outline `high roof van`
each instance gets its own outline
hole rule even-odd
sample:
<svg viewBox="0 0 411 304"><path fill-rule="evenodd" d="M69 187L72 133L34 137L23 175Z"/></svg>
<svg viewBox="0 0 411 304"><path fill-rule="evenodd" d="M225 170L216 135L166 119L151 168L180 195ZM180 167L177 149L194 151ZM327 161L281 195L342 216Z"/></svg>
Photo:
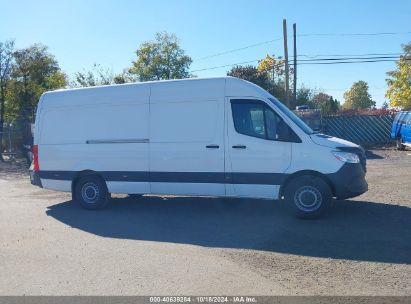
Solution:
<svg viewBox="0 0 411 304"><path fill-rule="evenodd" d="M396 115L393 121L391 131L391 138L396 140L396 146L398 150L404 150L405 146L411 147L411 111L399 111Z"/></svg>
<svg viewBox="0 0 411 304"><path fill-rule="evenodd" d="M54 91L43 94L38 104L34 132L34 159L30 176L32 184L49 189L71 192L74 200L87 209L100 209L107 205L111 193L136 194L157 194L278 199L284 199L299 217L318 217L328 208L333 197L340 199L354 197L367 191L365 153L360 146L344 140L316 133L277 99L261 88L249 82L231 77L220 78L172 80Z"/></svg>

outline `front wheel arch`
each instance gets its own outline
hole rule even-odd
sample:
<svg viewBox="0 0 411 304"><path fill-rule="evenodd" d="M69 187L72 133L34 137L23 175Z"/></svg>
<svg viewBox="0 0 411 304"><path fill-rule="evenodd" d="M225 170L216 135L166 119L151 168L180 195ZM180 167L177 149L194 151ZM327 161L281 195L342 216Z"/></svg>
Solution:
<svg viewBox="0 0 411 304"><path fill-rule="evenodd" d="M337 196L336 195L336 190L334 185L329 178L325 175L317 171L311 170L301 170L303 171L298 171L288 176L285 180L281 185L279 191L279 199L283 198L285 193L285 189L286 189L288 184L294 179L301 176L313 176L318 177L322 179L327 183L331 190L333 197Z"/></svg>
<svg viewBox="0 0 411 304"><path fill-rule="evenodd" d="M306 219L317 219L323 216L329 210L332 205L332 193L331 189L324 179L318 176L306 175L301 175L291 180L290 182L285 190L285 199L287 207L299 218Z"/></svg>

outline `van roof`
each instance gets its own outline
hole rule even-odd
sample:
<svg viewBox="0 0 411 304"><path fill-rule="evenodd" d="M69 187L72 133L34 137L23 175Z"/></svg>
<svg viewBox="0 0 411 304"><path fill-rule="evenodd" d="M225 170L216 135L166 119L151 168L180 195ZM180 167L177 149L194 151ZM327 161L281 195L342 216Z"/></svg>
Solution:
<svg viewBox="0 0 411 304"><path fill-rule="evenodd" d="M397 118L401 116L403 117L409 115L411 115L411 111L400 111L396 113L395 117Z"/></svg>
<svg viewBox="0 0 411 304"><path fill-rule="evenodd" d="M139 82L134 82L119 84L102 85L96 86L67 88L59 89L54 90L45 92L45 94L56 92L74 91L79 90L92 90L101 88L118 87L141 85L147 85L161 83L183 82L194 81L202 81L206 80L225 81L226 79L233 78L238 79L244 81L244 80L235 77L229 76L225 76L223 77L215 77L193 78L174 79L164 80L159 80Z"/></svg>
<svg viewBox="0 0 411 304"><path fill-rule="evenodd" d="M57 107L67 105L78 105L103 103L104 101L108 101L112 102L118 100L122 102L137 102L134 96L147 96L147 98L157 96L156 91L163 91L163 95L167 90L173 91L185 99L189 100L195 97L198 99L198 89L202 90L201 97L204 99L213 99L224 96L229 96L272 97L269 93L253 83L235 77L228 76L224 77L202 78L194 78L141 82L80 88L62 89L53 91L45 92L40 99L41 107ZM186 85L182 86L183 82ZM143 98L142 101L147 99Z"/></svg>

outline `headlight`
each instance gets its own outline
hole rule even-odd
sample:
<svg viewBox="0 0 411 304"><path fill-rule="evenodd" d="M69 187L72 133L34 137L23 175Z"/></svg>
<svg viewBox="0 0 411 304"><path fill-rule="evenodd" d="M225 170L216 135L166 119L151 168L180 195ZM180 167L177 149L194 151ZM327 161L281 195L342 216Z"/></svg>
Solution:
<svg viewBox="0 0 411 304"><path fill-rule="evenodd" d="M357 154L348 152L336 151L332 151L333 155L339 160L343 162L350 163L359 163L360 161L360 160Z"/></svg>

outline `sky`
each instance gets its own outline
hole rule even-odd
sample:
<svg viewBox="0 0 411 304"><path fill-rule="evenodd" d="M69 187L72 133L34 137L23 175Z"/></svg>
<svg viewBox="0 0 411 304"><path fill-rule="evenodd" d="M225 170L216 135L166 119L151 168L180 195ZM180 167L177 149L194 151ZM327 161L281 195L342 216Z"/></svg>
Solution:
<svg viewBox="0 0 411 304"><path fill-rule="evenodd" d="M244 0L150 0L70 0L40 0L34 1L12 0L0 0L1 15L0 20L0 41L15 39L17 49L37 43L45 44L58 61L62 70L72 77L75 72L88 70L96 63L117 73L131 66L131 62L136 58L135 51L142 42L153 39L156 32L163 31L177 34L182 47L193 60L191 69L199 77L225 76L230 67L210 68L261 59L267 54L284 55L282 36L282 20L286 17L288 26L288 44L290 55L292 51L292 24L297 23L297 54L310 56L327 55L348 55L386 53L401 53L401 44L411 42L411 0L405 0L310 1ZM298 65L297 83L330 94L342 102L344 93L355 81L364 80L369 84L370 93L379 107L384 101L386 72L395 68L395 62L380 62L376 63L317 65ZM255 44L260 45L217 56L209 56ZM340 35L343 34L383 33L398 33L391 35ZM309 57L298 57L305 60Z"/></svg>

